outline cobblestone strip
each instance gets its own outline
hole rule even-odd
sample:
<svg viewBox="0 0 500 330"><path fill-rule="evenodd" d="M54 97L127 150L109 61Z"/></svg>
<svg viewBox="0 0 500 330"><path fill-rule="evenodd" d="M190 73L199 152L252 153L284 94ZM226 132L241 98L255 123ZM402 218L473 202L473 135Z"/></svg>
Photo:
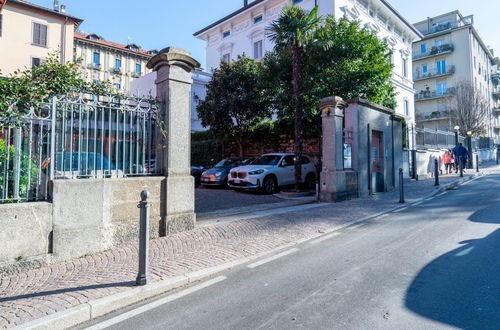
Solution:
<svg viewBox="0 0 500 330"><path fill-rule="evenodd" d="M338 227L338 226L397 206L397 191L308 210L197 228L189 232L180 233L151 241L150 247L151 275L153 281L158 281L230 262L259 253L265 252L302 239L313 237ZM138 250L135 245L130 244L90 256L59 263L7 277L2 278L0 282L0 327L7 328L73 307L91 300L111 295L133 287L137 269ZM407 184L406 197L410 202L434 192L433 180L427 180ZM457 179L455 176L442 176L442 185Z"/></svg>

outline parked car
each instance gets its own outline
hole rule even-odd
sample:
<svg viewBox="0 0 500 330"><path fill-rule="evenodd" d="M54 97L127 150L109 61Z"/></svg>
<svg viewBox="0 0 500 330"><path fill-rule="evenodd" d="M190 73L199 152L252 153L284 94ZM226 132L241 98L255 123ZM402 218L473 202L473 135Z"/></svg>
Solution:
<svg viewBox="0 0 500 330"><path fill-rule="evenodd" d="M191 166L191 175L194 177L195 181L195 187L199 187L201 183L201 176L204 170L204 167L202 166Z"/></svg>
<svg viewBox="0 0 500 330"><path fill-rule="evenodd" d="M211 168L203 172L201 179L201 184L204 186L227 186L229 173L232 168L240 166L249 164L255 158L249 157L235 157L223 159Z"/></svg>
<svg viewBox="0 0 500 330"><path fill-rule="evenodd" d="M228 186L234 189L259 189L268 194L272 194L282 187L294 185L295 180L294 154L288 153L275 153L263 155L256 159L249 165L238 167L231 169L228 181ZM315 164L309 156L305 155L301 158L302 174L301 182L311 188L315 186L317 177Z"/></svg>

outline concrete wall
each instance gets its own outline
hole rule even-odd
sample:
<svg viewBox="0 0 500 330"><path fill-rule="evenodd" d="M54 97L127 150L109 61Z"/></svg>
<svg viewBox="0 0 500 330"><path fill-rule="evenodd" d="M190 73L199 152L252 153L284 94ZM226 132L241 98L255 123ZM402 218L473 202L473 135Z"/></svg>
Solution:
<svg viewBox="0 0 500 330"><path fill-rule="evenodd" d="M38 203L28 203L0 205L0 273L9 271L12 264L17 264L14 268L23 268L28 263L41 259L42 263L50 250L49 237L52 230L52 204L43 202Z"/></svg>
<svg viewBox="0 0 500 330"><path fill-rule="evenodd" d="M108 249L114 246L137 239L138 234L139 212L137 206L140 199L140 193L144 188L150 191L152 204L150 217L151 237L158 237L161 218L161 207L160 203L164 177L143 177L139 178L113 179L81 180L58 180L54 181L53 195L54 259L62 260Z"/></svg>

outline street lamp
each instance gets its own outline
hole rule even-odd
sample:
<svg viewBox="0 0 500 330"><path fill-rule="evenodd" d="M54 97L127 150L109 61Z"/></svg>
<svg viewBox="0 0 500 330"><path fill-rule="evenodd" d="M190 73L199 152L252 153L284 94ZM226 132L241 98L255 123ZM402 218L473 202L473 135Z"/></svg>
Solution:
<svg viewBox="0 0 500 330"><path fill-rule="evenodd" d="M455 133L455 145L458 145L459 141L459 135L458 135L460 128L461 127L457 125L454 127Z"/></svg>
<svg viewBox="0 0 500 330"><path fill-rule="evenodd" d="M471 131L467 131L467 146L469 157L468 165L467 167L468 169L472 169L473 167L473 162L472 158L473 154L472 149L472 133Z"/></svg>

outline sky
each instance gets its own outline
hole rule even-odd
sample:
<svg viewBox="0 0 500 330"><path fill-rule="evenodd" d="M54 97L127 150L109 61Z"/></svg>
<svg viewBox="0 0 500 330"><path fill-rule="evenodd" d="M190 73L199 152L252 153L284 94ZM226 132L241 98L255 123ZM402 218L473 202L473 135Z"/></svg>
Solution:
<svg viewBox="0 0 500 330"><path fill-rule="evenodd" d="M66 5L68 14L84 19L84 23L80 26L81 30L87 33L95 33L110 41L127 44L129 40L139 45L144 49L162 49L168 46L180 47L190 51L195 58L205 67L205 46L204 42L194 37L193 33L201 29L241 7L244 0L93 0L60 0L60 3ZM409 22L413 23L457 9L465 16L474 14L475 26L478 30L485 44L496 50L495 54L500 54L500 0L388 0ZM53 0L29 0L45 7L52 7Z"/></svg>

